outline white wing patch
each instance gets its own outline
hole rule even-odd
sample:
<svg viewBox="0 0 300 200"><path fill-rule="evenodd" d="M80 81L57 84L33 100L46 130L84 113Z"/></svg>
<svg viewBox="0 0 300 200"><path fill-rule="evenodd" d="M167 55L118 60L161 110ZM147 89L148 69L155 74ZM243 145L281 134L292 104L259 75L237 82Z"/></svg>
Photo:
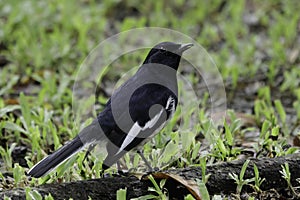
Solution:
<svg viewBox="0 0 300 200"><path fill-rule="evenodd" d="M126 148L138 134L142 129L143 128L139 126L138 122L135 122L135 123L130 130L123 142L120 148L116 154L116 155L118 154Z"/></svg>
<svg viewBox="0 0 300 200"><path fill-rule="evenodd" d="M136 121L134 124L127 135L118 151L115 155L119 154L122 151L135 139L140 132L151 128L155 125L162 114L164 109L162 108L159 113L154 116L151 120L146 123L144 127L141 127ZM175 111L175 99L171 96L170 96L167 101L167 103L165 109L172 112L171 113L170 116L172 116Z"/></svg>
<svg viewBox="0 0 300 200"><path fill-rule="evenodd" d="M149 121L146 123L144 127L141 127L136 121L134 124L127 135L122 144L120 148L116 154L116 155L118 154L126 148L140 132L145 130L149 128L152 128L157 122L163 111L163 109L160 109L162 110Z"/></svg>
<svg viewBox="0 0 300 200"><path fill-rule="evenodd" d="M175 100L171 95L168 99L167 104L165 109L171 112L170 115L171 116L174 114L175 110Z"/></svg>
<svg viewBox="0 0 300 200"><path fill-rule="evenodd" d="M159 113L153 117L150 121L148 121L142 129L143 130L147 130L145 129L151 128L156 124L163 111L163 109L161 109Z"/></svg>

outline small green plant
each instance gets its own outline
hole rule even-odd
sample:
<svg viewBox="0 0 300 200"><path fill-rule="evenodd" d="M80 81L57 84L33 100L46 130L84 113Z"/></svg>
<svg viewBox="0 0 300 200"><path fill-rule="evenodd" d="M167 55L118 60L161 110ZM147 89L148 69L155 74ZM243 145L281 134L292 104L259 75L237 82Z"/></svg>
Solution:
<svg viewBox="0 0 300 200"><path fill-rule="evenodd" d="M209 141L212 145L213 149L211 153L212 156L219 159L229 161L234 159L240 154L241 150L240 148L236 147L235 146L235 142L236 134L240 132L241 122L239 119L235 119L235 117L231 116L232 123L230 124L224 120L224 126L220 129L216 128L212 126L210 127L210 131L207 131L209 134L207 138L211 141Z"/></svg>
<svg viewBox="0 0 300 200"><path fill-rule="evenodd" d="M207 183L208 180L210 176L210 174L206 174L206 157L201 157L200 160L201 171L202 175L201 178L202 176L202 181L204 184Z"/></svg>
<svg viewBox="0 0 300 200"><path fill-rule="evenodd" d="M117 200L126 200L126 198L127 188L123 189L121 189L117 190Z"/></svg>
<svg viewBox="0 0 300 200"><path fill-rule="evenodd" d="M23 167L22 167L17 163L15 163L14 166L13 170L14 184L17 187L24 186L24 181L26 178L25 171Z"/></svg>
<svg viewBox="0 0 300 200"><path fill-rule="evenodd" d="M149 180L151 181L154 186L154 188L152 187L149 188L149 192L150 191L156 192L158 196L157 195L157 199L166 200L168 199L167 192L164 188L163 190L163 188L166 182L166 179L162 179L160 182L160 184L158 185L153 177L154 176L149 176Z"/></svg>
<svg viewBox="0 0 300 200"><path fill-rule="evenodd" d="M291 178L291 174L290 172L288 163L283 164L285 165L281 165L282 169L280 172L282 175L282 176L286 181L288 185L288 187L291 191L295 197L300 198L300 194L296 192L293 186L292 187Z"/></svg>
<svg viewBox="0 0 300 200"><path fill-rule="evenodd" d="M0 148L0 154L2 158L4 161L5 165L8 170L12 169L13 167L12 152L16 146L16 143L12 143L10 147L7 146L5 150L1 145Z"/></svg>
<svg viewBox="0 0 300 200"><path fill-rule="evenodd" d="M197 182L199 189L199 191L201 195L201 199L204 200L210 200L210 198L207 188L205 184L206 183L202 181L198 179L197 178Z"/></svg>
<svg viewBox="0 0 300 200"><path fill-rule="evenodd" d="M276 109L280 119L283 125L286 125L286 113L282 104L280 100L276 100L274 101L275 107Z"/></svg>
<svg viewBox="0 0 300 200"><path fill-rule="evenodd" d="M259 174L258 168L257 167L255 163L254 165L254 175L255 175L254 179L255 185L252 187L256 190L254 191L260 192L261 192L260 185L261 187L261 185L265 180L265 178L261 178Z"/></svg>
<svg viewBox="0 0 300 200"><path fill-rule="evenodd" d="M42 199L47 200L54 200L54 199L51 194L49 194L43 197L39 192L28 187L25 188L26 196L26 200L44 200Z"/></svg>
<svg viewBox="0 0 300 200"><path fill-rule="evenodd" d="M237 174L233 173L229 173L230 178L234 180L237 185L237 187L236 191L238 195L241 193L242 189L245 185L247 185L252 182L255 181L255 178L244 179L244 176L248 165L250 161L251 160L246 160L241 169L239 176Z"/></svg>
<svg viewBox="0 0 300 200"><path fill-rule="evenodd" d="M282 156L294 153L298 150L294 147L289 147L288 149L284 149L284 147L287 143L286 137L282 137L280 126L275 124L273 125L271 121L265 120L262 125L259 141L256 147L255 146L256 151L260 152L265 151L269 156L274 157Z"/></svg>
<svg viewBox="0 0 300 200"><path fill-rule="evenodd" d="M148 200L152 199L159 200L168 200L168 198L167 191L164 189L163 188L166 182L166 179L163 179L161 180L159 186L151 174L150 176L148 176L149 179L152 183L154 187L150 187L147 189L151 192L153 192L157 194L155 195L151 195L153 194L143 196L133 199L134 200Z"/></svg>
<svg viewBox="0 0 300 200"><path fill-rule="evenodd" d="M296 67L292 67L291 70L284 71L284 81L281 86L280 89L280 91L293 91L299 88L300 82L300 70Z"/></svg>
<svg viewBox="0 0 300 200"><path fill-rule="evenodd" d="M185 199L183 200L195 200L195 198L190 194L189 194L183 198Z"/></svg>

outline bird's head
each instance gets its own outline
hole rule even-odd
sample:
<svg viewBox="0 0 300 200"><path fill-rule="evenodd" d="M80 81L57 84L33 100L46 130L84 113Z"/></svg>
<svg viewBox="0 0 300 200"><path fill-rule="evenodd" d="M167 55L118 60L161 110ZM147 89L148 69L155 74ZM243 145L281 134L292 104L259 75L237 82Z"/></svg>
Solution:
<svg viewBox="0 0 300 200"><path fill-rule="evenodd" d="M156 63L159 64L166 65L176 70L178 69L178 68L182 53L186 50L193 46L193 44L191 43L183 44L179 44L171 42L163 42L158 44L151 49L144 62L144 64Z"/></svg>

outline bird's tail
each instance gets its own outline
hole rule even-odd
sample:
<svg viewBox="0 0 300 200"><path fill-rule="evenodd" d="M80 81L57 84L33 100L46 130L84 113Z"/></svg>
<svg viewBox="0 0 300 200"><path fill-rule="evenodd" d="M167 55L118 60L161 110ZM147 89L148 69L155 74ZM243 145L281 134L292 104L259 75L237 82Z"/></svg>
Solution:
<svg viewBox="0 0 300 200"><path fill-rule="evenodd" d="M61 164L66 160L79 151L84 147L84 145L79 136L77 136L72 140L57 150L57 151L50 155L45 158L32 167L28 173L28 175L33 177L38 178L47 174L51 171L53 170Z"/></svg>

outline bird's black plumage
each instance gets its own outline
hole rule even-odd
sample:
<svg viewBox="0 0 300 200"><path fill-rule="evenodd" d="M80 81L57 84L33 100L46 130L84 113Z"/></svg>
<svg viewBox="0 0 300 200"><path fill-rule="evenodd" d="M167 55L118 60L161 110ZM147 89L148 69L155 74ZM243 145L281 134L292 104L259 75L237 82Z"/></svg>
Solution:
<svg viewBox="0 0 300 200"><path fill-rule="evenodd" d="M28 173L32 177L41 177L56 167L79 150L86 145L93 144L103 141L107 141L107 150L108 154L106 158L103 162L103 169L108 168L124 155L125 153L141 144L146 139L158 132L175 111L178 102L177 95L177 81L176 72L178 68L182 53L193 45L187 44L183 45L170 42L163 42L151 49L144 62L135 75L128 80L115 91L107 103L104 109L92 123L81 131L73 140L62 147L52 154L45 158L33 167Z"/></svg>

